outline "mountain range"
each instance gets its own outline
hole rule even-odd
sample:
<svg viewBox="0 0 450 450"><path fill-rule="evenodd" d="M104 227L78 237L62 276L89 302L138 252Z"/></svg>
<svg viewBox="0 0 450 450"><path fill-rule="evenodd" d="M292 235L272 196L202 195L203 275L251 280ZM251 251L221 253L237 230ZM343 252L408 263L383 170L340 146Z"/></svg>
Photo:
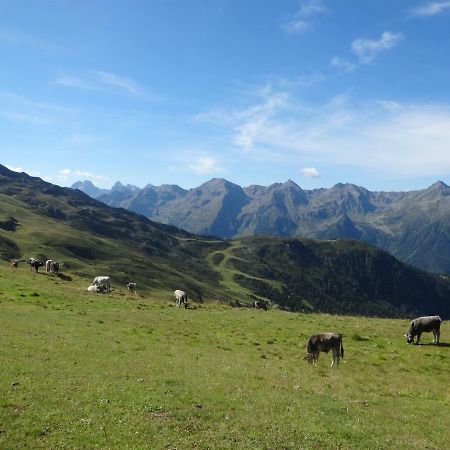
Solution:
<svg viewBox="0 0 450 450"><path fill-rule="evenodd" d="M282 308L295 311L410 317L419 314L439 314L443 317L450 317L450 280L446 276L431 274L401 262L386 252L363 242L351 239L317 240L303 238L258 236L223 240L218 238L198 236L173 226L156 223L143 216L124 209L111 207L86 195L78 190L60 187L23 173L14 172L0 165L0 259L6 261L33 257L43 260L50 258L63 263L64 280L70 282L73 276L86 278L86 287L94 275L110 275L115 289L124 289L127 281L137 282L140 293L170 299L174 289L185 289L193 301L216 300L236 305L248 305L256 299L270 300Z"/></svg>
<svg viewBox="0 0 450 450"><path fill-rule="evenodd" d="M404 192L372 192L362 187L351 184L338 184L328 189L305 190L292 181L264 186L254 185L243 188L226 180L215 178L195 188L187 190L175 185L154 186L150 184L143 188L118 182L109 190L97 188L89 181L75 183L72 187L80 190L110 206L121 207L145 216L155 221L175 226L199 235L216 236L225 239L249 236L288 236L321 239L351 238L364 241L386 250L405 262L431 272L450 274L450 187L440 180L426 189Z"/></svg>

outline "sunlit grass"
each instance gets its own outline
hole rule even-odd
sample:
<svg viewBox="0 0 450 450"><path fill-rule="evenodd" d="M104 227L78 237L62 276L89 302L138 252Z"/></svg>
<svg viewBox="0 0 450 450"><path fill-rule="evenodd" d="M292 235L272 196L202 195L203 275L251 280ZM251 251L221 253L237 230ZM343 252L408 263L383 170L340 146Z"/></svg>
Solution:
<svg viewBox="0 0 450 450"><path fill-rule="evenodd" d="M450 404L448 377L450 366L450 346L407 345L403 336L409 321L321 315L303 315L274 310L265 311L227 307L214 302L193 305L192 310L173 307L170 292L154 291L151 298L131 295L118 288L110 295L89 294L85 290L90 281L72 275L72 281L30 272L25 265L12 272L3 262L0 271L0 448L150 448L238 448L249 449L350 448L447 448L450 437L447 414ZM345 358L338 369L330 369L331 355L321 355L317 368L303 361L304 349L308 335L322 331L338 331L344 334ZM450 342L450 327L445 322L442 327L442 343ZM425 334L422 342L430 344L433 336Z"/></svg>

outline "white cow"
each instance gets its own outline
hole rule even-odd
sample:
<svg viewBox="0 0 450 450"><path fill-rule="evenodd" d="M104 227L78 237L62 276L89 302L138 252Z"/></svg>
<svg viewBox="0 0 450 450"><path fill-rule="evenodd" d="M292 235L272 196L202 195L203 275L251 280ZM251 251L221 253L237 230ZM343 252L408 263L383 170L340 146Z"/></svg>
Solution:
<svg viewBox="0 0 450 450"><path fill-rule="evenodd" d="M110 277L108 276L99 276L95 277L92 283L92 285L97 286L104 286L106 290L106 292L110 292L111 288Z"/></svg>
<svg viewBox="0 0 450 450"><path fill-rule="evenodd" d="M188 304L187 300L188 300L186 292L185 292L181 290L175 290L174 293L174 297L177 308L178 307L182 306L180 305L183 304L186 309Z"/></svg>

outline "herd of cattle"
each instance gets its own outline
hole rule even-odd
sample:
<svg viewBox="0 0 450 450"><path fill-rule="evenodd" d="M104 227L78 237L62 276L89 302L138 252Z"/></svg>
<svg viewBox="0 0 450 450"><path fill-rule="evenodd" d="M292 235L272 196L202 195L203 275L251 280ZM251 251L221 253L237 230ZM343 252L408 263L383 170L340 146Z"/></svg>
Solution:
<svg viewBox="0 0 450 450"><path fill-rule="evenodd" d="M316 366L321 352L327 353L332 351L332 360L331 367L339 365L340 359L344 357L344 349L342 339L342 334L336 333L323 333L310 336L307 342L305 360ZM408 332L404 335L407 339L407 343L413 343L415 337L418 345L421 337L424 332L432 332L434 336L433 343L439 345L440 337L440 328L442 321L439 316L425 316L414 319L411 323ZM40 267L45 267L47 273L59 274L61 264L53 260L41 261L31 257L27 262L31 270L38 272ZM96 276L92 283L87 289L89 292L102 293L109 293L111 290L111 280L109 276ZM177 307L183 306L188 309L188 297L186 292L178 289L173 292L174 301ZM253 308L266 310L271 306L270 302L256 300L253 304ZM136 294L136 288L137 284L133 281L126 284L128 292ZM11 265L11 269L16 269L19 263L25 260L14 260Z"/></svg>

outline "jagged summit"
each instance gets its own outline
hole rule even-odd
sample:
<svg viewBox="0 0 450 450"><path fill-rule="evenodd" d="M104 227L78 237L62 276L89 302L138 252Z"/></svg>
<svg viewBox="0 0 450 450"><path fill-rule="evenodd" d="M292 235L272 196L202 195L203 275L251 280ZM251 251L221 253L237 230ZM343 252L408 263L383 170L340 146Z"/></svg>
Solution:
<svg viewBox="0 0 450 450"><path fill-rule="evenodd" d="M338 183L330 188L304 190L292 180L267 186L253 185L244 188L223 178L214 178L197 187L185 190L176 185L148 186L143 189L127 189L121 184L114 190L100 196L99 200L111 206L123 207L146 216L156 221L180 227L197 234L214 235L225 238L254 235L267 235L298 236L328 239L351 237L366 241L390 251L407 262L432 271L450 273L450 187L442 181L438 181L426 189L406 192L372 192L363 187L349 183Z"/></svg>

